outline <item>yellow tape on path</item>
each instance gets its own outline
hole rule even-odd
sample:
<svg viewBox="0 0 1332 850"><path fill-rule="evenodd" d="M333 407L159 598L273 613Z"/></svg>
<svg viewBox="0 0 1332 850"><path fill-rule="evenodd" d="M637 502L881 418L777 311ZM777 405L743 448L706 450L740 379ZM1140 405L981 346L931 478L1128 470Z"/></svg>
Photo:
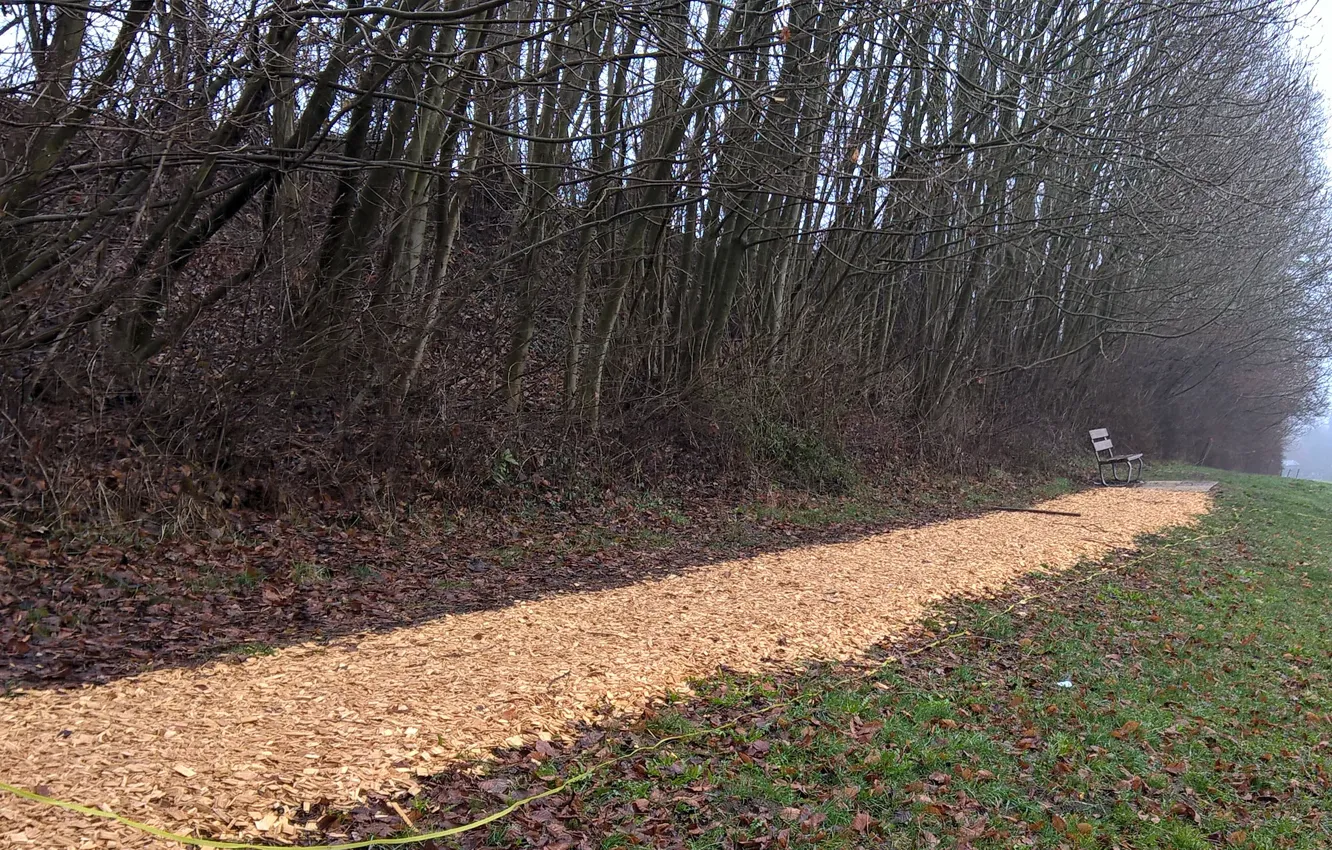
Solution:
<svg viewBox="0 0 1332 850"><path fill-rule="evenodd" d="M1 782L0 789L25 799L92 817L110 820L155 837L179 844L217 850L270 850L281 845L223 841L179 834L131 819L116 813L42 795ZM423 834L393 838L379 838L329 845L302 846L307 850L357 850L361 848L408 845L457 835L492 823L535 801L558 793L571 784L588 776L603 765L598 765L546 791L515 801L508 806L474 822Z"/></svg>
<svg viewBox="0 0 1332 850"><path fill-rule="evenodd" d="M776 703L738 717L728 723L660 739L653 744L637 748L623 755L593 765L546 790L515 801L505 807L475 821L426 833L392 838L377 838L329 845L296 845L304 850L359 850L372 847L405 846L454 836L486 826L500 820L534 802L552 796L618 762L654 750L671 743L719 732L735 726L746 718L786 707L790 703ZM179 834L143 823L113 812L58 799L0 782L0 790L30 801L91 817L112 821L146 834L174 843L216 850L271 850L282 845L224 841Z"/></svg>

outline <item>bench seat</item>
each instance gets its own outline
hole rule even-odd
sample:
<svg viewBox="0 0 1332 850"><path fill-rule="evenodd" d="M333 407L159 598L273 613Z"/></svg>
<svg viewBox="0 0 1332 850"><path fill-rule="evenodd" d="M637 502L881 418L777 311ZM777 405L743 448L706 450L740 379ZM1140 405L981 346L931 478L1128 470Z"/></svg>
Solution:
<svg viewBox="0 0 1332 850"><path fill-rule="evenodd" d="M1134 463L1137 462L1137 479L1141 481L1142 453L1116 454L1108 429L1100 428L1089 431L1098 464L1098 470L1102 485L1119 484L1131 484L1134 480ZM1126 467L1127 477L1121 480L1118 471L1120 463ZM1106 465L1111 468L1112 480L1107 481L1105 475Z"/></svg>

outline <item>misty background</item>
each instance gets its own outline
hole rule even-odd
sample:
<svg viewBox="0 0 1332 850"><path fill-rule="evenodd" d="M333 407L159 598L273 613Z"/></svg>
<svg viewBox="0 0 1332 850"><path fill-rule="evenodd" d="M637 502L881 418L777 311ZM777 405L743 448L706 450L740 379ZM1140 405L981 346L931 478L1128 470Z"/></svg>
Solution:
<svg viewBox="0 0 1332 850"><path fill-rule="evenodd" d="M1285 474L1332 482L1332 422L1326 414L1309 424L1293 438L1286 451ZM1305 27L1305 43L1314 77L1325 98L1324 111L1329 112L1328 104L1332 102L1332 2L1322 1L1309 4ZM1325 159L1332 168L1332 114L1325 133ZM1332 384L1332 375L1326 375L1324 384Z"/></svg>

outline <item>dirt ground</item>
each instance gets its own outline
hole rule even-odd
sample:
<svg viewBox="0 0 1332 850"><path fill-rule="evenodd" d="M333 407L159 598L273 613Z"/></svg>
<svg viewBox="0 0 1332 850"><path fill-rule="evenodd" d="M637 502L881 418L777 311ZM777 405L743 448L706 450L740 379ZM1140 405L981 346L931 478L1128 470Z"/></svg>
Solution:
<svg viewBox="0 0 1332 850"><path fill-rule="evenodd" d="M710 565L686 573L613 589L567 594L493 610L450 616L397 631L297 646L238 662L163 670L85 688L22 692L0 701L0 781L113 811L165 828L215 836L296 840L306 827L301 808L316 804L353 805L361 794L414 788L416 778L520 736L558 736L574 722L608 708L627 712L722 665L741 671L856 656L903 629L943 596L990 593L1034 569L1063 569L1163 527L1188 523L1211 506L1206 493L1095 489L1043 503L1043 509L1081 513L1081 517L1002 513ZM0 847L174 847L127 829L0 795Z"/></svg>

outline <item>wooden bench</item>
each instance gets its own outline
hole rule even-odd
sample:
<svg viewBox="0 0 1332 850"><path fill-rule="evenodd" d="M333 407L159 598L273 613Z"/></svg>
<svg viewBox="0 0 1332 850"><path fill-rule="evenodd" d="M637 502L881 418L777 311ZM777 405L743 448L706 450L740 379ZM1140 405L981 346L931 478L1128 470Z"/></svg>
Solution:
<svg viewBox="0 0 1332 850"><path fill-rule="evenodd" d="M1092 429L1089 433L1096 455L1102 485L1119 484L1127 485L1134 481L1133 463L1137 462L1137 480L1141 481L1142 453L1128 454L1116 454L1108 429ZM1121 480L1118 474L1118 467L1122 464L1126 467L1127 477ZM1108 465L1112 470L1112 480L1107 482L1104 472Z"/></svg>

